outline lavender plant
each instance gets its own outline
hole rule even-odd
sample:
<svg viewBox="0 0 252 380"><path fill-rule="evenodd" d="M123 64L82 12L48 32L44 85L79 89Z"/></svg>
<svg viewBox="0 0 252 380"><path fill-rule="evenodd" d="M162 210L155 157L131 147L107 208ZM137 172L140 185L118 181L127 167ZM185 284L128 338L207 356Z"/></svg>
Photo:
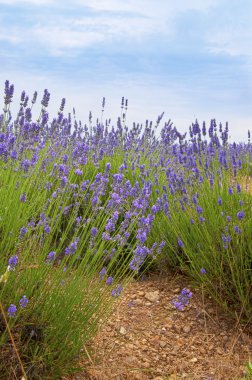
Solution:
<svg viewBox="0 0 252 380"><path fill-rule="evenodd" d="M23 376L29 378L57 378L71 371L83 346L94 335L101 320L105 321L114 302L118 298L130 279L139 271L148 257L152 258L159 246L146 247L145 243L156 213L152 201L148 181L140 186L135 177L128 179L124 172L126 168L123 145L124 139L121 125L115 130L108 131L108 127L99 122L90 129L63 115L65 100L61 103L58 115L50 124L47 110L50 94L45 90L40 114L36 122L32 122L32 107L37 97L35 92L30 108L25 92L21 94L20 109L16 119L12 121L9 107L15 86L5 83L5 107L0 119L0 165L1 177L0 190L1 196L0 215L1 219L0 291L1 314L0 324L1 366L0 371L11 376ZM11 355L15 347L16 359Z"/></svg>
<svg viewBox="0 0 252 380"><path fill-rule="evenodd" d="M224 127L212 119L208 131L204 122L201 128L196 120L187 134L182 135L170 121L164 123L158 136L163 114L158 117L156 124L146 121L145 125L135 124L128 129L126 118L128 101L122 98L121 115L114 127L109 119L104 119L105 98L103 99L101 117L95 124L90 112L88 125L77 122L75 113L64 116L65 98L61 102L57 116L50 121L48 110L50 95L45 89L39 116L33 119L33 106L37 99L36 91L30 103L25 91L21 93L19 113L13 121L10 109L15 87L6 80L4 94L4 108L0 120L0 267L0 342L2 357L0 371L16 368L15 376L23 375L29 378L57 378L71 371L78 358L81 349L94 335L101 320L105 321L113 306L130 279L145 270L154 268L153 262L181 269L192 276L228 311L239 314L241 320L248 321L251 315L252 251L250 236L252 228L251 207L251 195L244 183L251 175L251 144L230 144L228 140L228 124ZM185 307L192 294L185 289L174 305L180 308ZM15 361L12 353L15 346Z"/></svg>
<svg viewBox="0 0 252 380"><path fill-rule="evenodd" d="M248 162L251 152L251 144L228 144L228 125L224 130L220 123L218 135L217 123L213 119L210 125L208 138L205 123L201 129L197 122L189 130L190 139L186 141L185 136L179 136L179 143L167 147L166 126L162 133L161 148L163 152L160 159L162 163L160 171L165 172L165 176L161 176L157 173L156 190L158 197L155 204L159 204L163 211L155 221L151 236L162 236L166 243L167 250L161 261L166 260L169 266L178 266L187 273L193 276L198 283L203 283L206 289L225 309L234 314L238 313L240 318L248 321L251 317L252 255L252 248L249 238L252 226L251 211L251 195L242 184L244 175L249 176L248 170Z"/></svg>

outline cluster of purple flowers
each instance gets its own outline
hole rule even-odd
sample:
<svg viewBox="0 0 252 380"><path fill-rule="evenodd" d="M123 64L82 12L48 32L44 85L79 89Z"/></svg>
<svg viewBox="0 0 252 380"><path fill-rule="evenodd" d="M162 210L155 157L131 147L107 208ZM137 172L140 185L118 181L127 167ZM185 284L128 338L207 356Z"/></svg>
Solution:
<svg viewBox="0 0 252 380"><path fill-rule="evenodd" d="M79 240L79 239L77 236L72 243L65 249L65 255L71 255L69 254L73 255L75 252L76 251Z"/></svg>
<svg viewBox="0 0 252 380"><path fill-rule="evenodd" d="M17 265L18 263L18 255L15 255L11 257L10 258L8 261L8 269L9 271L13 271Z"/></svg>
<svg viewBox="0 0 252 380"><path fill-rule="evenodd" d="M223 185L225 174L230 172L236 180L237 174L242 167L242 157L251 154L251 145L228 144L228 126L217 125L216 120L211 120L208 131L205 122L201 128L197 120L191 126L188 134L181 134L169 121L164 123L158 139L151 122L146 121L145 127L134 123L130 130L125 124L125 115L118 119L116 127L112 126L110 120L93 122L92 112L89 116L90 129L73 118L64 116L65 98L61 103L57 117L50 122L47 110L50 98L48 90L44 91L41 114L36 122L32 122L32 107L38 97L36 92L29 106L29 97L22 91L19 111L16 120L12 120L9 110L15 87L5 81L4 114L0 116L0 161L5 165L9 164L13 171L21 176L16 199L20 201L22 210L30 205L32 195L27 186L22 186L22 179L31 177L37 167L40 174L38 190L45 193L45 202L29 219L19 230L19 243L23 244L28 236L38 240L41 247L45 241L53 245L46 253L44 261L48 264L56 265L56 258L75 263L88 253L93 261L101 259L99 276L105 285L113 285L116 277L107 261L114 261L114 268L121 268L122 261L134 272L139 272L146 260L160 254L165 244L157 241L151 246L149 239L153 226L159 231L160 224L165 224L163 235L156 233L156 237L165 240L182 261L189 251L189 246L194 245L195 254L216 246L216 250L227 249L243 238L249 213L240 184ZM187 305L193 293L184 288L180 295L172 302L180 311ZM13 271L18 263L19 257L15 255L8 260L8 270ZM212 198L215 222L211 227L208 203ZM211 270L201 258L200 274L204 275ZM118 284L112 291L112 296L118 297L124 288ZM18 308L12 304L8 311L10 316L14 316ZM20 308L25 307L28 301L24 295L20 301ZM208 244L209 231L217 232L213 240ZM122 99L122 112L126 111L128 103ZM202 190L205 185L209 199L205 199ZM125 251L128 256L126 261L120 260ZM163 114L158 117L156 125L161 123ZM102 110L106 100L102 100Z"/></svg>
<svg viewBox="0 0 252 380"><path fill-rule="evenodd" d="M178 296L172 300L172 305L176 308L181 311L182 310L188 305L189 301L192 297L192 292L186 288L184 288Z"/></svg>
<svg viewBox="0 0 252 380"><path fill-rule="evenodd" d="M8 309L8 316L11 317L15 317L18 309L17 310L17 306L15 304L11 304ZM26 296L25 295L19 300L19 304L22 309L24 309L27 305L29 301L28 300Z"/></svg>

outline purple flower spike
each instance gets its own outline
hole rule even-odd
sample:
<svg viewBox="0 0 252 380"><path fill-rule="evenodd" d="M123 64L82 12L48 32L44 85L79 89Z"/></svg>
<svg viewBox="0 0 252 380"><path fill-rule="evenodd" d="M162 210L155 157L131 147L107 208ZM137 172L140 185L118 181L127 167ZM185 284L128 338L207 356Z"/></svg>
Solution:
<svg viewBox="0 0 252 380"><path fill-rule="evenodd" d="M13 271L17 265L18 263L18 257L19 256L15 255L11 257L10 258L8 261L8 269L9 271Z"/></svg>
<svg viewBox="0 0 252 380"><path fill-rule="evenodd" d="M105 267L103 267L99 274L100 279L103 280L106 274L106 272L107 272Z"/></svg>
<svg viewBox="0 0 252 380"><path fill-rule="evenodd" d="M93 237L97 236L98 230L97 228L93 227L91 229L91 236L93 236Z"/></svg>
<svg viewBox="0 0 252 380"><path fill-rule="evenodd" d="M179 238L178 239L178 243L179 247L183 248L184 246L184 245L183 241Z"/></svg>
<svg viewBox="0 0 252 380"><path fill-rule="evenodd" d="M25 295L20 299L19 303L21 307L21 308L25 308L27 305L29 301L28 300L26 296Z"/></svg>
<svg viewBox="0 0 252 380"><path fill-rule="evenodd" d="M56 254L56 252L52 251L47 255L47 262L51 262L55 260Z"/></svg>
<svg viewBox="0 0 252 380"><path fill-rule="evenodd" d="M241 234L242 230L238 227L240 226L235 225L237 226L234 226L234 230L236 234Z"/></svg>
<svg viewBox="0 0 252 380"><path fill-rule="evenodd" d="M201 268L200 270L201 274L206 274L206 269L205 268Z"/></svg>
<svg viewBox="0 0 252 380"><path fill-rule="evenodd" d="M106 284L111 285L113 282L113 277L109 276L106 281Z"/></svg>
<svg viewBox="0 0 252 380"><path fill-rule="evenodd" d="M197 213L200 215L203 211L202 207L198 206L196 208Z"/></svg>
<svg viewBox="0 0 252 380"><path fill-rule="evenodd" d="M243 211L239 211L237 214L237 218L240 220L242 220L244 217L245 216L245 212Z"/></svg>
<svg viewBox="0 0 252 380"><path fill-rule="evenodd" d="M181 292L176 298L172 300L172 305L178 309L178 310L182 311L184 308L184 307L188 305L189 301L192 296L192 294L189 289L184 288Z"/></svg>
<svg viewBox="0 0 252 380"><path fill-rule="evenodd" d="M82 170L78 169L77 170L76 168L75 173L80 176L83 174Z"/></svg>
<svg viewBox="0 0 252 380"><path fill-rule="evenodd" d="M47 224L44 228L44 232L47 234L49 234L51 230L49 226Z"/></svg>
<svg viewBox="0 0 252 380"><path fill-rule="evenodd" d="M8 313L9 317L14 317L16 316L17 308L14 304L11 304L8 309Z"/></svg>
<svg viewBox="0 0 252 380"><path fill-rule="evenodd" d="M20 232L19 238L22 238L28 231L29 230L25 227L21 227Z"/></svg>
<svg viewBox="0 0 252 380"><path fill-rule="evenodd" d="M122 291L123 291L123 287L120 285L118 285L115 289L111 290L113 291L111 292L112 296L117 297L119 297Z"/></svg>
<svg viewBox="0 0 252 380"><path fill-rule="evenodd" d="M27 199L26 198L26 193L24 192L20 197L20 201L23 203L25 203Z"/></svg>

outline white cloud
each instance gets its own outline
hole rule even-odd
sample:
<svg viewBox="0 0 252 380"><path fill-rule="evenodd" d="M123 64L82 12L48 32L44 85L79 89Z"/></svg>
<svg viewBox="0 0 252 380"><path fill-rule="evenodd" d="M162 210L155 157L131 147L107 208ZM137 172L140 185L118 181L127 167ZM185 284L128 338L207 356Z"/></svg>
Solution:
<svg viewBox="0 0 252 380"><path fill-rule="evenodd" d="M101 16L102 17L94 18L89 17L70 19L66 20L60 24L54 25L44 25L40 24L35 26L33 29L32 38L49 49L53 55L63 54L65 50L74 49L84 49L97 43L118 41L124 39L132 39L135 41L141 41L148 35L152 33L157 29L150 20L146 19L132 18L117 18Z"/></svg>
<svg viewBox="0 0 252 380"><path fill-rule="evenodd" d="M17 44L21 42L22 40L22 39L19 35L17 29L12 31L12 33L6 32L6 29L0 29L0 41L4 41L9 42L13 44Z"/></svg>
<svg viewBox="0 0 252 380"><path fill-rule="evenodd" d="M183 0L177 3L164 0L157 2L150 0L140 0L136 1L130 0L71 0L70 8L76 12L76 18L66 16L67 8L64 9L64 2L61 2L60 9L64 11L65 15L58 15L56 9L54 10L53 17L49 17L47 22L44 21L31 26L19 24L14 28L8 25L8 33L2 33L0 39L15 43L23 42L42 46L53 55L60 55L69 54L70 49L76 51L87 48L101 42L127 41L128 42L142 42L151 35L171 36L174 32L174 21L177 13L192 9L203 11L215 4L217 0L191 0L190 2ZM0 3L11 4L24 4L43 5L56 4L57 2L53 0L0 0ZM95 12L95 16L78 17L78 13L82 8L80 6L89 8ZM43 17L43 8L40 15ZM115 12L121 13L115 16Z"/></svg>
<svg viewBox="0 0 252 380"><path fill-rule="evenodd" d="M33 39L43 45L49 50L51 54L56 56L63 55L66 50L71 49L75 49L86 48L104 40L104 35L98 31L86 30L78 30L78 28L73 29L69 25L69 29L66 25L56 25L48 26L36 25L33 30Z"/></svg>
<svg viewBox="0 0 252 380"><path fill-rule="evenodd" d="M160 0L155 2L152 0L106 0L75 0L74 2L79 5L85 6L95 10L96 11L125 12L131 12L138 13L155 18L155 16L166 15L170 14L174 12L178 12L190 10L197 10L202 11L216 4L220 3L220 0L189 0L181 0L176 2L174 1Z"/></svg>
<svg viewBox="0 0 252 380"><path fill-rule="evenodd" d="M226 29L224 25L224 30L216 31L212 33L207 36L208 50L214 53L224 53L228 54L232 56L237 56L241 55L248 56L252 59L252 43L251 45L252 37L252 28L241 29L227 28Z"/></svg>
<svg viewBox="0 0 252 380"><path fill-rule="evenodd" d="M36 5L40 6L41 5L47 5L55 3L55 0L0 0L0 4L13 5L28 4L32 5Z"/></svg>

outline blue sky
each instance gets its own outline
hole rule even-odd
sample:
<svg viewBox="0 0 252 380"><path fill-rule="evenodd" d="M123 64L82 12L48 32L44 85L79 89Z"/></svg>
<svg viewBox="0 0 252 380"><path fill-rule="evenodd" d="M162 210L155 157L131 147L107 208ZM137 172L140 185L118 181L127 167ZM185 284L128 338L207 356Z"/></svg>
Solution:
<svg viewBox="0 0 252 380"><path fill-rule="evenodd" d="M229 122L232 139L240 141L247 139L247 130L252 128L252 0L246 0L124 0L73 0L69 1L43 0L0 0L0 83L3 91L5 79L9 79L15 86L15 96L12 109L16 110L21 90L26 90L31 96L36 89L42 97L45 87L51 92L50 115L53 117L57 111L62 97L66 97L67 101L66 112L71 111L75 106L77 117L86 123L90 109L94 116L100 117L101 97L106 96L106 107L105 116L115 122L120 114L120 104L122 95L130 100L127 118L129 127L133 121L144 123L146 119L155 121L158 115L165 111L164 120L171 119L180 131L185 131L194 120L210 122L211 117L220 122Z"/></svg>

